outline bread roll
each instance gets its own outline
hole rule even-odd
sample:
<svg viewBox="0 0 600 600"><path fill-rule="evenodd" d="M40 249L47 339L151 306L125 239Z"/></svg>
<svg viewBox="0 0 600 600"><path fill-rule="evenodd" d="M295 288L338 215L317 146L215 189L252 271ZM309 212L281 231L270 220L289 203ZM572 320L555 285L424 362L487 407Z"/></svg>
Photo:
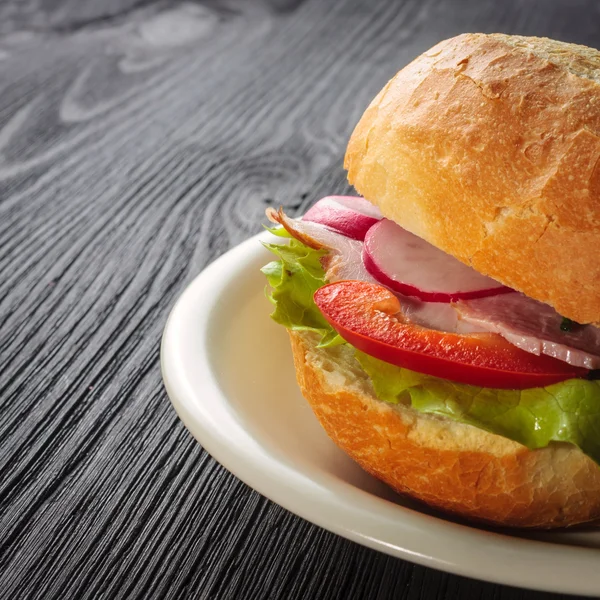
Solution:
<svg viewBox="0 0 600 600"><path fill-rule="evenodd" d="M399 72L370 104L351 137L345 159L349 180L361 195L380 207L384 215L486 275L554 307L558 313L580 323L600 322L600 261L597 256L600 238L600 53L594 49L545 39L502 35L465 34L438 44Z"/></svg>
<svg viewBox="0 0 600 600"><path fill-rule="evenodd" d="M392 405L378 400L368 377L354 357L353 349L347 345L324 349L318 347L314 334L289 331L298 383L319 421L332 440L364 469L402 494L406 494L441 510L475 521L506 526L529 528L556 528L594 520L600 518L600 468L572 444L555 443L546 448L532 451L513 441L443 417L421 413L404 404Z"/></svg>

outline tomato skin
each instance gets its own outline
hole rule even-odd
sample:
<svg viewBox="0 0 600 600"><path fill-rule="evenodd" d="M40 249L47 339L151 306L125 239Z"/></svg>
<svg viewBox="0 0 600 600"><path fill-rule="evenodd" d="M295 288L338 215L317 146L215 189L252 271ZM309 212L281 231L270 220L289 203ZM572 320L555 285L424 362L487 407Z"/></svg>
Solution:
<svg viewBox="0 0 600 600"><path fill-rule="evenodd" d="M415 371L466 384L499 389L522 389L545 386L572 378L584 376L590 371L544 355L537 356L517 348L494 333L459 334L436 331L402 321L400 300L387 289L379 285L360 281L341 281L323 286L314 293L314 300L324 316L341 337L361 351L386 362Z"/></svg>

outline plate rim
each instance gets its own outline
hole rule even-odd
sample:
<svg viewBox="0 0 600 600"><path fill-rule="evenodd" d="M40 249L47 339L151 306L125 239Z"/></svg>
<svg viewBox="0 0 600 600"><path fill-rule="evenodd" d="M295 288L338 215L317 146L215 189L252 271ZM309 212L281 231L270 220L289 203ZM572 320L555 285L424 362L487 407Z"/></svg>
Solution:
<svg viewBox="0 0 600 600"><path fill-rule="evenodd" d="M583 569L582 565L599 556L596 549L521 538L444 520L380 498L345 483L356 491L353 502L361 501L362 495L370 496L367 502L379 500L386 515L398 513L393 525L404 538L393 543L375 534L372 528L349 526L348 519L353 506L349 504L332 506L329 496L313 496L304 506L285 491L292 489L298 499L307 492L299 472L257 444L255 456L239 454L239 443L232 443L217 431L210 419L199 419L199 409L202 405L201 397L186 378L180 337L187 328L189 316L200 311L198 299L203 298L206 308L200 316L202 326L193 328L196 333L206 337L210 313L217 306L219 297L236 277L266 253L260 242L273 239L270 233L264 232L250 238L221 255L196 276L181 294L169 314L162 336L160 354L162 378L169 398L180 419L193 436L214 459L247 485L272 501L309 522L352 541L404 560L453 574L484 581L542 591L595 596L600 588L597 564L591 564L586 576L568 576ZM467 542L460 552L436 552L434 547L424 553L414 536L424 528L433 531L448 541L455 535ZM194 363L204 374L204 392L218 397L227 405L227 399L210 364L208 352L204 351L203 361ZM286 474L293 487L277 485L276 473ZM514 569L510 566L525 561L530 565L524 570ZM376 514L362 514L372 526ZM507 560L501 573L497 570L499 560ZM363 511L364 507L358 503L353 509ZM485 554L480 551L482 545L488 550ZM484 573L479 570L482 565L487 565ZM438 549L442 545L437 537ZM595 586L592 574L596 575ZM252 437L246 430L245 436Z"/></svg>

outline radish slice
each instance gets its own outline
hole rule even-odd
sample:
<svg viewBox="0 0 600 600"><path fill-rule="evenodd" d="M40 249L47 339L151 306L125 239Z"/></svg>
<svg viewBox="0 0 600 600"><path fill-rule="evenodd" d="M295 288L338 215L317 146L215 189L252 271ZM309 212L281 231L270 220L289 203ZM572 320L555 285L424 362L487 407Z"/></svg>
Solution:
<svg viewBox="0 0 600 600"><path fill-rule="evenodd" d="M512 292L513 290L481 274L425 241L405 230L392 221L384 219L371 227L366 236L363 251L363 260L367 271L381 283L391 289L404 295L413 296L429 302L446 302L478 298Z"/></svg>
<svg viewBox="0 0 600 600"><path fill-rule="evenodd" d="M367 231L382 218L380 210L362 197L336 196L328 196L318 201L303 217L303 221L314 222L324 225L350 238L361 241L365 238Z"/></svg>

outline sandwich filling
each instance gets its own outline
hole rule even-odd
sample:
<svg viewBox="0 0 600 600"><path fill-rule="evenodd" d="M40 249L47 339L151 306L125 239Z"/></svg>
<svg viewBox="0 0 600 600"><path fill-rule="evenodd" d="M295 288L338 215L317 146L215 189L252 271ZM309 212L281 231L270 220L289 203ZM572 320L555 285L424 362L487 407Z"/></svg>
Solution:
<svg viewBox="0 0 600 600"><path fill-rule="evenodd" d="M515 291L479 273L380 215L378 219L374 218L376 208L372 206L361 237L357 237L349 206L353 197L343 197L346 222L334 221L324 209L318 210L322 204L333 212L331 206L335 201L330 197L319 201L301 220L290 219L282 212L269 211L269 219L282 225L293 236L311 247L329 250L324 263L327 281L356 280L382 284L398 295L406 319L427 328L459 333L492 332L501 336L510 343L532 354L550 356L574 366L589 370L600 369L600 329L591 325L582 325L567 321L551 307ZM364 215L356 210L354 217L360 223ZM356 205L362 212L365 199L357 198L362 203ZM315 211L319 219L313 222L314 217ZM350 230L353 237L345 235Z"/></svg>
<svg viewBox="0 0 600 600"><path fill-rule="evenodd" d="M426 242L405 236L404 246L411 257L394 270L376 255L378 265L383 264L384 276L365 259L365 240L374 227L391 229L371 205L358 205L351 199L328 198L326 207L315 205L302 220L289 219L281 212L269 211L269 218L284 226L272 232L288 239L279 244L265 244L278 258L262 268L270 286L268 296L275 308L271 318L289 329L313 331L319 335L321 348L349 342L356 350L356 358L369 376L380 401L410 403L414 409L451 418L515 440L532 449L544 447L553 441L574 443L600 464L600 383L589 378L590 370L600 368L600 332L596 327L568 322L549 307L478 274L472 276L457 260L422 247ZM371 313L368 304L350 306L363 320L338 316L343 313L332 309L328 297L338 296L342 288L326 290L341 283L359 295L382 288L396 303L391 316L378 308ZM374 335L369 328L369 313L384 321L392 316L391 325ZM517 381L515 386L496 385L485 369L491 365L496 375L509 371L507 381ZM436 287L434 273L421 278L419 272L433 266L439 270L442 283ZM394 354L378 352L381 345L403 346ZM468 361L480 361L472 381ZM526 377L513 379L515 370L524 372ZM425 353L425 362L414 361L415 356ZM463 350L466 343L478 352ZM391 340L393 329L401 330ZM334 299L334 309L341 301Z"/></svg>

